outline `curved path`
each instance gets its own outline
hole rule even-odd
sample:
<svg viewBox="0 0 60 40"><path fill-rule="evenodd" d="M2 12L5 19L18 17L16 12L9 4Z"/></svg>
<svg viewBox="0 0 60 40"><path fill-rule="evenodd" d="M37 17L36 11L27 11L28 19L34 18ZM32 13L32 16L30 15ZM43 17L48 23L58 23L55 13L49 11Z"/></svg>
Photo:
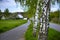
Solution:
<svg viewBox="0 0 60 40"><path fill-rule="evenodd" d="M49 27L54 29L60 32L60 25L54 23L50 23Z"/></svg>
<svg viewBox="0 0 60 40"><path fill-rule="evenodd" d="M24 34L27 29L29 24L30 24L30 21L28 21L28 22L18 27L11 30L4 33L0 34L0 40L24 40Z"/></svg>

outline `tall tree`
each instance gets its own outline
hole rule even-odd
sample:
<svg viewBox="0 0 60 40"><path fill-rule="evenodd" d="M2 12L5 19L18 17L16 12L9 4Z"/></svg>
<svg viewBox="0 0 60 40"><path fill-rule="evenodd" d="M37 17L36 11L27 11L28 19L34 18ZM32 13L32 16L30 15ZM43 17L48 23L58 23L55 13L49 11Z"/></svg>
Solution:
<svg viewBox="0 0 60 40"><path fill-rule="evenodd" d="M48 30L48 16L49 16L49 11L50 9L49 10L50 0L35 0L33 1L33 0L18 0L18 1L20 1L20 2L22 5L27 5L29 8L28 12L32 13L33 14L34 13L33 17L34 16L34 22L33 22L33 33L36 33L38 27L38 23L40 28L39 30L40 31L40 34L38 38L39 38L38 40L46 40L47 37L47 30ZM40 15L41 13L43 14L41 16L42 16L41 27L39 23L40 22ZM34 10L31 9L34 9ZM42 13L41 10L42 10ZM34 10L36 10L34 11ZM16 0L17 1L17 0ZM36 35L36 34L35 34Z"/></svg>

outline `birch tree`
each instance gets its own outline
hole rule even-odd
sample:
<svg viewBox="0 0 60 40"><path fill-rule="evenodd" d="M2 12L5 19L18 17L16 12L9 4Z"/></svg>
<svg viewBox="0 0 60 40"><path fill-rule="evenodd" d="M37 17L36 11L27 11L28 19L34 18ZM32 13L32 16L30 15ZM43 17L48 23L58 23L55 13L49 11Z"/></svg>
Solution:
<svg viewBox="0 0 60 40"><path fill-rule="evenodd" d="M50 11L50 0L18 0L18 1L20 1L20 2L22 5L25 5L29 7L30 12L32 12L32 14L34 13L34 16L33 17L34 20L33 20L33 35L34 35L34 37L36 37L37 28L39 23L39 27L41 28L39 29L39 33L38 33L38 40L47 40L47 34L48 34L48 21L50 20L48 18L49 17L49 11ZM34 10L31 9L34 9ZM17 1L17 0L16 0ZM34 10L35 10L35 11ZM34 11L34 12L33 11Z"/></svg>

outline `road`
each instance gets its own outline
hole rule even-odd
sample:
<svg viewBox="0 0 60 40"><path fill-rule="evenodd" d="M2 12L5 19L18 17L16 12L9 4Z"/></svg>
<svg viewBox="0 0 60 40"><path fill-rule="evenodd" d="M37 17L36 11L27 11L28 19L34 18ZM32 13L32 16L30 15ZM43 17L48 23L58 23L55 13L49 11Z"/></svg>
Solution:
<svg viewBox="0 0 60 40"><path fill-rule="evenodd" d="M24 40L24 34L27 29L29 24L30 24L30 21L28 21L28 22L22 25L11 30L4 33L0 34L0 40Z"/></svg>
<svg viewBox="0 0 60 40"><path fill-rule="evenodd" d="M60 25L52 23L50 23L49 27L54 29L60 32Z"/></svg>

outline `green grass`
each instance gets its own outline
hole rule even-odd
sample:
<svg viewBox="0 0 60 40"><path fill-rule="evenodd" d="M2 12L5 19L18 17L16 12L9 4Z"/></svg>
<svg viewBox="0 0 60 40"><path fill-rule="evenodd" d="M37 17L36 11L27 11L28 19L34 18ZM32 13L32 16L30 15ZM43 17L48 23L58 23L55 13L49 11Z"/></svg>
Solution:
<svg viewBox="0 0 60 40"><path fill-rule="evenodd" d="M49 40L60 40L60 32L57 31L51 28L49 28L48 39Z"/></svg>
<svg viewBox="0 0 60 40"><path fill-rule="evenodd" d="M2 33L11 29L23 24L27 22L27 20L0 20L0 33Z"/></svg>
<svg viewBox="0 0 60 40"><path fill-rule="evenodd" d="M57 31L53 29L49 28L48 39L49 40L60 40L60 32ZM27 30L25 34L25 40L37 40L37 37L33 37L33 26L34 25L30 24L28 29Z"/></svg>
<svg viewBox="0 0 60 40"><path fill-rule="evenodd" d="M34 37L33 36L33 28L32 30L33 26L34 25L30 24L28 29L27 30L25 34L25 40L36 40L38 38Z"/></svg>

